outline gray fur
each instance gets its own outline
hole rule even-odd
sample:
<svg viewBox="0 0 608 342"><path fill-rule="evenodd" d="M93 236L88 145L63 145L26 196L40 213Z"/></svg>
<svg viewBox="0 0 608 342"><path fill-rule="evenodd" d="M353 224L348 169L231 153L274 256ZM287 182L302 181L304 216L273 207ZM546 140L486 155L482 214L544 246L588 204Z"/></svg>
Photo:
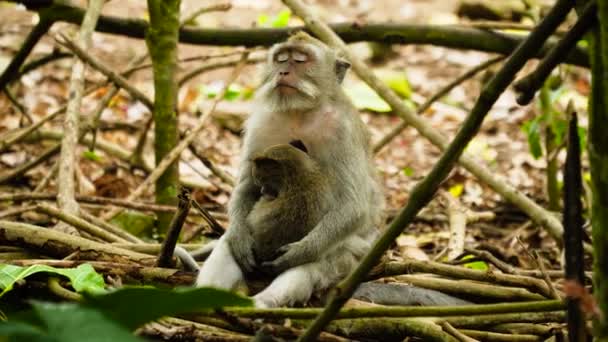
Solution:
<svg viewBox="0 0 608 342"><path fill-rule="evenodd" d="M321 189L311 189L320 196L327 196L327 208L320 209L324 214L303 238L279 247L279 256L272 260L265 261L263 265L279 275L271 285L255 297L257 306L280 306L308 300L312 292L332 286L350 272L369 249L377 235L377 227L381 224L384 198L375 174L367 128L339 85L345 71L336 69L338 59L335 52L302 33L271 49L264 75L264 83L258 90L255 108L246 123L238 181L229 203L230 227L220 241L220 246L227 244L229 248L216 248L199 273L197 284L233 288L239 278L237 274L223 279L221 263L233 269L235 264L245 274L260 266L254 255L257 233L250 216L256 205L260 206L262 187L255 180L252 173L256 156L271 146L288 143L300 139L308 149L308 154L326 180ZM308 54L309 62L297 63L290 59L279 63L275 58L275 52L294 51ZM289 76L296 92L286 96L279 90L279 81L287 79L285 75ZM278 241L282 240L290 228L276 223ZM281 218L288 221L294 218Z"/></svg>

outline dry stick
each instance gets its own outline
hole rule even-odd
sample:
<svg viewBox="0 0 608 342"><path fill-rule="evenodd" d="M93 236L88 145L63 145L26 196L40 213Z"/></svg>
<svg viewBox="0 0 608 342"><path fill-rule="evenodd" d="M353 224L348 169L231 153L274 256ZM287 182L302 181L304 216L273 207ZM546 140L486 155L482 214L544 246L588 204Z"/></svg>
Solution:
<svg viewBox="0 0 608 342"><path fill-rule="evenodd" d="M566 265L565 276L566 280L584 288L584 255L582 239L583 235L583 219L582 214L583 210L581 200L582 188L581 165L580 155L581 153L578 132L577 115L573 110L570 102L568 111L571 116L569 122L567 155L564 170L564 211L563 219L565 230L564 234L565 246L565 260ZM585 317L581 307L581 299L568 296L567 301L567 317L569 340L574 341L587 341L587 335Z"/></svg>
<svg viewBox="0 0 608 342"><path fill-rule="evenodd" d="M526 36L505 34L494 32L489 32L464 26L399 24L391 23L363 23L356 21L330 25L344 40L350 43L363 41L368 42L372 41L391 44L432 45L460 49L465 49L505 54L511 53L518 44L525 40ZM248 28L210 29L186 27L180 29L180 43L200 45L244 46L250 47L263 45L268 46L286 39L293 31L305 29L301 27L271 28ZM149 27L149 22L144 19L115 17L102 15L99 21L98 32L116 34L140 39L144 38ZM51 20L67 22L78 25L82 19L84 12L82 7L72 6L63 1L55 0L47 0L43 9L49 9L48 14ZM568 63L576 65L589 67L588 54L582 49L578 48L570 52L567 59ZM40 0L15 0L33 11L41 11ZM537 56L542 56L553 43L549 41Z"/></svg>
<svg viewBox="0 0 608 342"><path fill-rule="evenodd" d="M64 134L61 144L57 182L58 192L58 196L57 200L60 208L68 214L78 215L79 207L75 199L75 165L78 159L76 153L79 136L81 103L83 95L85 72L85 66L82 60L75 58L70 80L69 99L63 126ZM96 23L104 3L104 0L90 0L85 16L81 25L76 44L86 50L90 48L92 40L92 34L95 29ZM68 226L60 224L56 227L71 233L78 233L74 229Z"/></svg>
<svg viewBox="0 0 608 342"><path fill-rule="evenodd" d="M0 219L3 219L7 217L19 215L26 212L34 210L37 208L37 205L26 205L18 207L13 207L0 212Z"/></svg>
<svg viewBox="0 0 608 342"><path fill-rule="evenodd" d="M107 76L109 80L113 80L113 83L100 102L93 116L92 124L91 130L93 135L91 144L89 146L89 150L93 151L95 149L97 138L97 131L99 123L103 110L107 107L109 103L119 91L120 89L116 82L111 78ZM147 57L147 53L145 53L132 59L127 68L128 70L132 66L136 66L142 63ZM127 77L133 73L123 73ZM153 108L147 107L151 110Z"/></svg>
<svg viewBox="0 0 608 342"><path fill-rule="evenodd" d="M135 202L127 200L113 198L93 196L77 195L76 200L80 202L92 204L107 205L117 206L131 209L158 212L175 212L176 208L172 206L149 203ZM47 201L52 201L56 200L56 194L48 193L33 193L30 192L26 193L6 193L0 194L0 202L7 201L12 201L16 202L33 200L38 201L44 200Z"/></svg>
<svg viewBox="0 0 608 342"><path fill-rule="evenodd" d="M148 267L133 263L83 260L60 260L38 259L25 259L23 260L11 260L10 264L18 266L45 265L63 268L72 268L85 263L90 265L97 271L104 274L115 275L125 278L127 277L146 284L161 282L175 286L184 285L190 285L194 282L196 273L173 269L152 267ZM155 260L155 256L147 255L147 260ZM0 221L0 231L2 228L2 221ZM113 248L118 249L113 245L109 245Z"/></svg>
<svg viewBox="0 0 608 342"><path fill-rule="evenodd" d="M320 38L345 54L355 70L371 87L377 91L392 108L411 121L413 125L445 150L442 156L425 179L418 183L411 193L410 200L397 218L393 220L383 236L378 239L370 252L366 255L357 269L352 272L347 279L338 284L335 293L322 314L318 317L301 337L298 341L313 341L351 296L358 286L404 228L410 224L420 209L429 202L440 184L445 178L461 155L468 142L474 137L491 107L512 81L517 73L529 59L533 57L546 40L563 20L574 5L572 0L559 0L550 12L524 42L519 45L500 70L483 88L477 101L450 145L445 148L445 140L436 130L425 123L417 116L407 110L398 96L372 73L367 66L352 54L338 36L324 23L315 18L311 12L298 0L282 0L297 15L303 19L308 27ZM525 200L542 212L545 223L552 219L557 222L554 227L561 231L561 225L555 218L545 213L543 209L525 197ZM469 160L464 162L469 170L476 168L479 163Z"/></svg>
<svg viewBox="0 0 608 342"><path fill-rule="evenodd" d="M101 228L82 219L77 216L68 213L60 210L55 207L45 204L40 204L37 209L42 212L48 215L56 218L80 230L84 231L105 241L110 242L118 242L125 243L129 241L113 233Z"/></svg>
<svg viewBox="0 0 608 342"><path fill-rule="evenodd" d="M0 220L0 244L4 244L14 246L18 246L34 250L43 254L59 257L64 257L74 252L78 251L81 256L89 256L95 260L106 261L137 262L145 264L150 264L155 258L149 255L135 252L125 249L113 246L107 243L101 243L55 230L33 225L22 223Z"/></svg>
<svg viewBox="0 0 608 342"><path fill-rule="evenodd" d="M537 250L533 250L534 256L534 258L536 261L539 269L543 277L542 277L546 284L549 289L550 294L549 298L557 299L561 299L561 297L556 290L552 283L551 279L547 273L544 265Z"/></svg>
<svg viewBox="0 0 608 342"><path fill-rule="evenodd" d="M39 13L39 21L28 35L18 51L9 64L4 70L0 76L0 89L4 89L15 77L18 73L19 69L30 53L39 40L45 35L52 25L54 21L48 18L49 10L44 10Z"/></svg>
<svg viewBox="0 0 608 342"><path fill-rule="evenodd" d="M187 16L180 21L180 27L187 26L192 22L199 16L206 13L218 11L229 11L232 7L232 3L219 3L208 6L202 7L195 11L191 14Z"/></svg>
<svg viewBox="0 0 608 342"><path fill-rule="evenodd" d="M3 89L6 96L11 103L19 113L20 114L28 120L30 125L33 124L33 120L31 116L27 111L27 110L24 105L20 103L12 92L8 87L7 87Z"/></svg>
<svg viewBox="0 0 608 342"><path fill-rule="evenodd" d="M72 57L74 56L70 53L60 51L58 48L54 47L52 52L42 56L23 65L17 74L16 73L15 80L30 72L38 68L43 66L48 63L65 58Z"/></svg>
<svg viewBox="0 0 608 342"><path fill-rule="evenodd" d="M504 56L497 56L499 57L492 58L472 68L461 75L443 87L429 98L421 105L416 110L416 115L419 115L423 113L432 106L433 103L445 96L454 88L467 80L473 77L480 72L499 62L505 58ZM376 154L379 151L403 131L409 124L408 120L404 120L374 145L373 150Z"/></svg>
<svg viewBox="0 0 608 342"><path fill-rule="evenodd" d="M213 216L194 199L193 202L192 200L194 206L204 219L209 225L212 230L216 233L221 236L226 230Z"/></svg>
<svg viewBox="0 0 608 342"><path fill-rule="evenodd" d="M222 170L218 168L205 156L201 153L194 142L189 145L189 149L195 157L196 157L215 175L227 184L234 187L235 181L233 177L227 173Z"/></svg>
<svg viewBox="0 0 608 342"><path fill-rule="evenodd" d="M192 69L192 70L180 78L178 82L179 87L183 86L188 81L202 73L212 70L220 68L231 67L239 63L241 59L229 59L205 64L197 68ZM246 60L246 64L256 64L264 61L265 59L261 57L251 57ZM250 51L248 50L242 53L247 53Z"/></svg>
<svg viewBox="0 0 608 342"><path fill-rule="evenodd" d="M550 312L557 310L564 310L565 305L562 301L556 300L545 300L541 301L534 301L503 303L450 306L389 306L355 307L342 308L336 318L343 319L390 317L434 317L501 314L512 313ZM309 319L313 318L322 312L323 308L285 308L259 309L248 307L223 308L224 311L241 317L251 317L274 320L291 318L292 319Z"/></svg>
<svg viewBox="0 0 608 342"><path fill-rule="evenodd" d="M148 254L156 256L160 253L162 245L157 243L147 243L143 242L141 243L113 243L112 245L122 248L137 252ZM187 244L181 243L178 245L188 251L193 251L199 249L205 245L203 244Z"/></svg>
<svg viewBox="0 0 608 342"><path fill-rule="evenodd" d="M531 31L535 26L513 22L494 21L484 20L482 21L475 21L468 23L458 24L461 25L480 29L491 30L510 30ZM555 35L562 36L568 31L559 29L555 31Z"/></svg>
<svg viewBox="0 0 608 342"><path fill-rule="evenodd" d="M448 323L444 321L440 323L441 327L443 328L445 332L450 334L454 336L457 339L462 342L479 342L479 341L466 335L459 331Z"/></svg>
<svg viewBox="0 0 608 342"><path fill-rule="evenodd" d="M530 270L520 269L513 266L499 259L489 252L484 250L480 250L465 248L466 252L474 255L494 265L503 272L508 274L512 274L532 277L539 278L544 278L545 274L552 278L559 278L563 277L563 271L557 270L546 270L544 273L539 270ZM592 272L585 272L586 276L591 279L592 277Z"/></svg>
<svg viewBox="0 0 608 342"><path fill-rule="evenodd" d="M454 266L432 261L422 261L410 259L400 262L389 262L375 268L374 273L370 275L369 279L376 279L379 277L387 277L411 273L415 272L430 273L458 279L468 279L482 282L486 282L511 286L524 287L548 297L551 295L550 290L542 280L530 277L477 270L459 266Z"/></svg>
<svg viewBox="0 0 608 342"><path fill-rule="evenodd" d="M491 341L514 342L534 342L542 340L538 335L528 334L511 334L499 333L484 331L468 329L459 329L460 332L470 337L475 338L482 341Z"/></svg>
<svg viewBox="0 0 608 342"><path fill-rule="evenodd" d="M64 36L61 36L61 39L57 39L57 42L69 49L84 62L88 64L93 68L99 71L115 83L119 87L124 89L135 99L141 102L150 109L152 109L154 105L152 101L144 94L136 88L131 85L127 80L118 73L113 71L107 66L86 52L86 51ZM131 69L132 67L127 68Z"/></svg>
<svg viewBox="0 0 608 342"><path fill-rule="evenodd" d="M126 231L113 225L106 222L91 214L87 212L81 208L79 214L80 217L91 222L95 225L100 227L113 234L127 241L135 244L139 244L143 243L143 241Z"/></svg>
<svg viewBox="0 0 608 342"><path fill-rule="evenodd" d="M0 151L3 151L13 144L19 141L40 127L45 123L53 119L58 115L62 113L68 107L64 106L59 109L33 124L17 132L13 135L9 136L5 141L0 142Z"/></svg>
<svg viewBox="0 0 608 342"><path fill-rule="evenodd" d="M51 180L55 178L58 171L58 163L54 162L52 166L45 176L43 178L36 186L33 191L34 193L38 193L42 191L51 181Z"/></svg>
<svg viewBox="0 0 608 342"><path fill-rule="evenodd" d="M154 116L150 115L147 119L141 131L135 147L133 151L129 157L130 162L135 165L140 165L145 168L145 163L143 157L143 152L147 138L148 132L152 126L154 122Z"/></svg>
<svg viewBox="0 0 608 342"><path fill-rule="evenodd" d="M186 188L182 187L177 199L179 199L177 212L173 216L168 229L166 238L163 242L156 264L157 267L172 267L174 266L172 261L176 244L177 244L178 238L191 206L191 199L189 191Z"/></svg>
<svg viewBox="0 0 608 342"><path fill-rule="evenodd" d="M595 1L590 1L585 7L574 26L565 35L547 54L540 62L536 69L531 73L518 81L514 84L514 88L520 93L516 100L519 105L528 105L533 98L535 94L542 86L547 78L556 66L563 61L570 50L575 47L577 43L591 27L595 25L597 21L597 6Z"/></svg>
<svg viewBox="0 0 608 342"><path fill-rule="evenodd" d="M203 115L199 119L196 125L187 136L183 138L175 148L171 151L158 163L156 168L149 175L126 199L130 201L134 200L140 196L151 187L154 182L163 174L167 167L171 165L180 155L183 150L195 139L197 135L205 126L207 120L214 111L217 104L224 96L230 84L234 82L245 64L248 54L244 53L240 63L235 68L222 91L218 94L214 100L210 109ZM123 210L120 209L118 210L112 210L101 217L106 220L107 220L115 216Z"/></svg>
<svg viewBox="0 0 608 342"><path fill-rule="evenodd" d="M447 248L447 260L451 261L456 259L463 253L465 244L467 220L466 209L459 203L458 199L453 196L448 192L442 192L442 197L446 199L447 203L447 210L448 214L450 235Z"/></svg>
<svg viewBox="0 0 608 342"><path fill-rule="evenodd" d="M32 168L47 160L60 150L60 145L59 143L46 149L42 154L26 163L21 165L14 169L4 174L0 175L0 184L8 181L21 174L23 174ZM4 145L7 146L23 138L41 126L45 122L51 119L66 110L67 106L64 106L35 124L31 125L22 132L14 136L9 143ZM120 88L119 89L115 82L100 101L93 116L98 118ZM87 132L84 128L80 130L78 141L82 140L85 136ZM129 65L134 65L140 63L143 58L135 58L133 63ZM84 92L87 93L91 92L96 89L90 89ZM122 74L128 76L132 73L126 72ZM115 81L107 75L109 81ZM96 141L96 136L95 134L92 140ZM4 147L0 146L0 150Z"/></svg>
<svg viewBox="0 0 608 342"><path fill-rule="evenodd" d="M33 159L3 174L0 174L0 184L5 183L13 179L18 176L23 174L32 168L40 164L54 156L54 155L60 151L61 145L58 143L49 147L43 151L40 155Z"/></svg>
<svg viewBox="0 0 608 342"><path fill-rule="evenodd" d="M512 300L519 301L542 300L546 298L542 295L534 293L522 288L492 285L465 280L454 280L416 275L402 275L395 278L401 281L412 285L445 293L455 294L456 296L463 295L473 298L484 298L507 301Z"/></svg>

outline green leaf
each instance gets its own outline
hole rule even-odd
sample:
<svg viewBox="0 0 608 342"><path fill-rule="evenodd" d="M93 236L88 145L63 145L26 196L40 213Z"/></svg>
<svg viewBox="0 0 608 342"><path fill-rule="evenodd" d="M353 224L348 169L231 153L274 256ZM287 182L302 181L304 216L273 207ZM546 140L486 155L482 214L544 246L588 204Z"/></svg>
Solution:
<svg viewBox="0 0 608 342"><path fill-rule="evenodd" d="M542 155L542 151L540 135L540 126L539 122L541 117L537 117L524 123L522 126L522 130L526 133L530 152L535 159L537 159Z"/></svg>
<svg viewBox="0 0 608 342"><path fill-rule="evenodd" d="M406 73L403 71L398 71L387 69L380 69L375 72L381 80L385 83L394 91L403 98L408 99L411 97L412 92Z"/></svg>
<svg viewBox="0 0 608 342"><path fill-rule="evenodd" d="M557 117L557 115L553 115L553 120L551 120L550 124L551 130L554 136L554 144L557 146L561 145L562 142L566 134L568 128L568 124L566 120Z"/></svg>
<svg viewBox="0 0 608 342"><path fill-rule="evenodd" d="M24 322L16 321L0 321L0 337L0 341L14 341L43 342L61 342L55 338L50 337L45 335L42 329L33 325ZM6 337L10 339L2 339L1 337Z"/></svg>
<svg viewBox="0 0 608 342"><path fill-rule="evenodd" d="M83 157L87 159L96 162L98 162L102 161L103 158L96 153L95 151L87 150L83 152Z"/></svg>
<svg viewBox="0 0 608 342"><path fill-rule="evenodd" d="M354 82L345 87L344 90L347 95L351 100L357 109L374 111L377 112L387 112L391 111L391 107L372 89L366 84L362 82Z"/></svg>
<svg viewBox="0 0 608 342"><path fill-rule="evenodd" d="M11 290L16 282L29 276L36 273L44 272L61 275L67 277L71 282L72 287L78 292L88 292L97 293L105 291L103 277L95 271L91 265L87 264L82 264L75 268L68 268L62 269L44 265L34 265L27 267L23 267L6 264L0 264L0 286L3 290L0 294L0 296Z"/></svg>
<svg viewBox="0 0 608 342"><path fill-rule="evenodd" d="M116 320L130 329L134 329L149 321L165 316L198 311L226 306L251 306L252 302L249 298L243 297L231 292L212 288L178 288L173 290L148 287L126 287L103 295L87 296L87 304L104 312L107 316Z"/></svg>
<svg viewBox="0 0 608 342"><path fill-rule="evenodd" d="M405 167L403 168L403 172L406 176L410 177L414 175L414 172L412 168L410 167Z"/></svg>
<svg viewBox="0 0 608 342"><path fill-rule="evenodd" d="M125 210L118 214L118 215L111 219L110 223L119 227L129 232L134 235L139 236L145 233L151 233L153 230L155 222L155 217L150 215L145 214L141 212L133 210Z"/></svg>
<svg viewBox="0 0 608 342"><path fill-rule="evenodd" d="M460 197L464 189L464 185L460 183L459 183L450 187L448 191L449 191L452 196L456 198Z"/></svg>
<svg viewBox="0 0 608 342"><path fill-rule="evenodd" d="M579 126L578 128L579 144L580 142L581 155L587 148L587 130L585 127L581 126Z"/></svg>
<svg viewBox="0 0 608 342"><path fill-rule="evenodd" d="M287 26L291 16L291 11L287 9L282 11L272 20L271 26L274 28L282 28Z"/></svg>
<svg viewBox="0 0 608 342"><path fill-rule="evenodd" d="M232 101L237 100L240 96L242 92L242 87L236 84L231 84L227 90L224 96L224 100L228 101Z"/></svg>
<svg viewBox="0 0 608 342"><path fill-rule="evenodd" d="M477 270L488 271L489 267L486 262L482 261L476 261L472 262L463 264L463 266L469 268ZM472 255L466 255L460 260L465 260L474 258L474 256Z"/></svg>
<svg viewBox="0 0 608 342"><path fill-rule="evenodd" d="M269 16L268 15L263 13L258 16L257 21L258 26L266 26L270 20Z"/></svg>
<svg viewBox="0 0 608 342"><path fill-rule="evenodd" d="M115 322L98 310L75 303L56 303L32 302L33 310L38 316L47 333L46 335L59 342L79 342L83 341L92 342L106 342L110 341L123 342L143 342L143 340L135 336L128 330L117 322Z"/></svg>

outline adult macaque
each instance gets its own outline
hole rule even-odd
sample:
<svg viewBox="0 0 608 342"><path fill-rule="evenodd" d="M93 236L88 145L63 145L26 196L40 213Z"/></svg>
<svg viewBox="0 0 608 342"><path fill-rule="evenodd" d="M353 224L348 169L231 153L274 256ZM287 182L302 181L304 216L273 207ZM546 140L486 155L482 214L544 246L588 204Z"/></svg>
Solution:
<svg viewBox="0 0 608 342"><path fill-rule="evenodd" d="M246 274L261 268L278 275L266 289L254 296L257 307L274 307L307 301L314 291L325 289L333 285L349 273L374 242L381 221L384 199L375 175L367 129L340 86L349 64L338 57L335 52L305 33L298 33L284 43L277 44L270 50L254 109L246 124L238 182L229 201L230 226L200 270L196 285L232 289L242 282ZM260 234L257 225L267 220L250 214L276 193L272 186L263 187L254 179L255 165L254 159L271 146L289 143L300 140L306 148L310 158L322 179L323 186L309 189L327 206L316 224L295 241L283 245L272 255L264 253L256 258L256 246L260 249ZM287 216L280 216L265 227L277 227L276 236L288 236L292 227L279 225L290 220ZM280 186L292 186L289 182ZM294 215L291 211L282 215Z"/></svg>

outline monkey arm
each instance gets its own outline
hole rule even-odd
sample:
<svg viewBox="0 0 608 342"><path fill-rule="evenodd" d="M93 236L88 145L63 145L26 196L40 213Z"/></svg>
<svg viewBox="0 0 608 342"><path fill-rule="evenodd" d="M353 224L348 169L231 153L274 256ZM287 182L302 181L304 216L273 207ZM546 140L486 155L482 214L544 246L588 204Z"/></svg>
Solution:
<svg viewBox="0 0 608 342"><path fill-rule="evenodd" d="M234 258L242 269L247 272L251 272L256 264L252 248L254 243L251 231L246 219L259 197L260 189L255 185L251 176L251 165L246 165L243 169L239 182L233 191L229 205L229 211L230 223L229 228L226 233L227 235L227 241Z"/></svg>
<svg viewBox="0 0 608 342"><path fill-rule="evenodd" d="M316 261L336 243L343 241L348 236L360 229L370 225L369 215L366 210L367 206L360 205L358 200L350 201L344 200L336 203L344 203L343 205L327 212L313 230L302 239L279 248L278 253L280 256L272 261L263 263L262 267L266 267L276 272L280 272L304 264Z"/></svg>

